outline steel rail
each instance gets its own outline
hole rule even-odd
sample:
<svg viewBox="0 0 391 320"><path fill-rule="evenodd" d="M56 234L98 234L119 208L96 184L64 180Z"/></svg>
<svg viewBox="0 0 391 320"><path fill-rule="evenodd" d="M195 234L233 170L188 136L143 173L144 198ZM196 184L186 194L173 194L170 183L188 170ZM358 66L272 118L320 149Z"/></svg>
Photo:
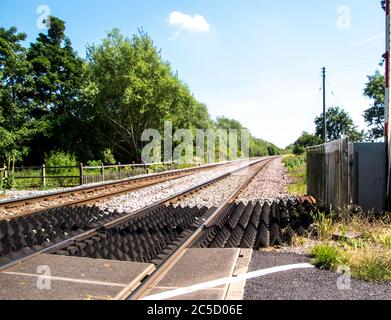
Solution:
<svg viewBox="0 0 391 320"><path fill-rule="evenodd" d="M143 283L132 292L126 291L121 292L116 298L120 300L121 299L137 300L147 295L148 293L175 265L184 254L188 248L192 246L203 234L204 231L212 227L215 222L224 211L228 205L235 201L235 200L245 187L249 185L256 175L263 170L274 160L279 157L273 157L271 158L262 160L249 165L251 166L255 166L261 162L261 166L255 168L253 173L248 177L244 183L240 185L220 207L216 209L214 213L181 245L161 264L156 268L154 272L145 279ZM244 170L243 168L237 171Z"/></svg>
<svg viewBox="0 0 391 320"><path fill-rule="evenodd" d="M110 192L100 195L93 196L83 199L38 208L34 209L22 214L16 214L9 218L14 218L32 214L44 210L56 208L60 208L66 206L79 205L96 202L105 199L113 197L143 188L170 180L177 179L187 176L197 171L216 168L215 167L223 166L228 166L234 163L243 161L245 160L235 160L235 161L212 164L184 169L175 170L143 176L134 177L118 181L105 183L92 186L88 186L75 189L55 192L31 197L27 197L14 200L9 200L0 202L0 209L10 210L35 205L40 202L47 202L51 200L63 200L68 197L73 197L79 195L84 196L114 188L123 188L122 190ZM7 219L7 217L0 218L0 219L1 220Z"/></svg>
<svg viewBox="0 0 391 320"><path fill-rule="evenodd" d="M69 246L76 242L93 236L97 234L101 231L110 229L131 219L140 218L163 205L182 198L215 183L246 168L242 166L205 182L177 193L167 198L165 198L145 207L109 222L107 222L99 226L86 231L45 248L42 249L24 257L22 257L0 267L0 272L10 268L16 265L31 259L41 254L50 254ZM252 166L268 159L258 159L260 160L255 160L249 165Z"/></svg>

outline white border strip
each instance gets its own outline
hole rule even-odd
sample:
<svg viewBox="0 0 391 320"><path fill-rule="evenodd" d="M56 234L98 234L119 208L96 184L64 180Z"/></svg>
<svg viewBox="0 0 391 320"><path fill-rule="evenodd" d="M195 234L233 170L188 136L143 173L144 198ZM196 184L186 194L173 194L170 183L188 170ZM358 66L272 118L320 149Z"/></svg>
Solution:
<svg viewBox="0 0 391 320"><path fill-rule="evenodd" d="M314 268L314 266L310 264L306 263L296 264L275 267L256 271L245 274L240 275L236 277L228 277L215 280L190 286L189 287L176 289L153 295L140 299L141 300L162 300L172 298L202 290L218 287L218 286L240 282L250 279L264 276L275 273L283 272L291 270L300 269Z"/></svg>

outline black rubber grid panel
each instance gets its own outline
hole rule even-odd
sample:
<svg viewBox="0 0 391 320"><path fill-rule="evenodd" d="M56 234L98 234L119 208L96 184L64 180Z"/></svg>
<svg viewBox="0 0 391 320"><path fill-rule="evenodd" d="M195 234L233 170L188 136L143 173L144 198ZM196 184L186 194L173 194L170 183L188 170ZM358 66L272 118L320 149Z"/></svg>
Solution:
<svg viewBox="0 0 391 320"><path fill-rule="evenodd" d="M206 207L202 208L179 207L170 206L166 207L162 207L140 218L135 218L114 227L108 230L103 230L90 238L75 243L57 252L59 254L73 256L115 260L141 262L152 262L157 264L162 261L169 255L201 225L213 210L208 210Z"/></svg>
<svg viewBox="0 0 391 320"><path fill-rule="evenodd" d="M209 228L194 246L202 248L252 248L256 249L274 246L282 246L285 244L290 244L295 235L302 236L306 234L308 229L313 222L312 215L317 209L308 202L301 203L290 200L286 202L283 201L263 204L250 202L247 206L243 203L233 205L223 214L224 218L220 222Z"/></svg>

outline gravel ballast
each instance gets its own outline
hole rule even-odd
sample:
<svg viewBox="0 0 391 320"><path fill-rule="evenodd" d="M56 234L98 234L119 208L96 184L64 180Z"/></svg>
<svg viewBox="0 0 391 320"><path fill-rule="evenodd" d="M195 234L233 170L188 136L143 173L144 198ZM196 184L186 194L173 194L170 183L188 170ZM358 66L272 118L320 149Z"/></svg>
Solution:
<svg viewBox="0 0 391 320"><path fill-rule="evenodd" d="M391 283L371 283L351 278L350 289L340 290L336 284L341 275L333 272L314 268L308 269L300 269L277 273L253 279L247 280L245 289L244 300L391 300ZM249 268L249 272L265 269L278 266L303 263L310 263L311 259L307 256L290 253L272 253L254 252Z"/></svg>
<svg viewBox="0 0 391 320"><path fill-rule="evenodd" d="M213 207L218 207L224 203L235 190L239 188L239 186L245 182L248 177L239 175L233 175L224 179L209 187L198 192L192 196L179 201L176 205L193 207L201 207L205 206L210 208Z"/></svg>
<svg viewBox="0 0 391 320"><path fill-rule="evenodd" d="M181 192L224 174L238 168L248 165L241 163L230 166L193 174L189 176L165 182L128 193L111 199L98 205L103 210L113 211L116 210L119 212L126 212L130 213L145 207L163 199L167 198ZM209 194L220 198L225 196L227 194L221 195L217 195L210 187L207 189ZM207 201L202 202L196 202L194 206L209 206Z"/></svg>
<svg viewBox="0 0 391 320"><path fill-rule="evenodd" d="M288 192L288 187L292 182L287 170L282 162L282 158L274 160L252 180L252 181L241 193L237 199L237 202L242 202L247 203L251 201L270 202L282 200L287 200L292 198Z"/></svg>
<svg viewBox="0 0 391 320"><path fill-rule="evenodd" d="M66 191L75 191L81 189L85 187L91 187L109 183L119 182L122 180L106 180L108 181L94 183L86 184L82 186L69 187L65 188L55 188L44 190L8 190L1 194L0 195L0 203L12 200L16 200L25 198L51 194L54 193ZM243 165L243 163L234 163L234 164L220 168L216 168L215 170L222 170L228 168L232 168L238 166ZM135 178L141 178L149 176L151 174L142 174L132 177Z"/></svg>

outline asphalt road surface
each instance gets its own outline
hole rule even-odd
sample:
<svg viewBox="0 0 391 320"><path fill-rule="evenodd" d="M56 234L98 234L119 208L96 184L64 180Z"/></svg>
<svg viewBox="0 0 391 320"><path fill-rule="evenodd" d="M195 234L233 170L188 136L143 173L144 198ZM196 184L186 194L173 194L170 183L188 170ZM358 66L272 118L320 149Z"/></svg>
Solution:
<svg viewBox="0 0 391 320"><path fill-rule="evenodd" d="M333 272L312 268L308 269L299 269L276 273L248 280L245 287L244 300L391 300L391 283L371 283L354 279L350 279L350 290L349 287L349 281L339 281L344 289L340 290L337 284L341 275ZM310 262L310 257L287 253L270 253L254 252L249 268L249 272L285 265L304 263Z"/></svg>

